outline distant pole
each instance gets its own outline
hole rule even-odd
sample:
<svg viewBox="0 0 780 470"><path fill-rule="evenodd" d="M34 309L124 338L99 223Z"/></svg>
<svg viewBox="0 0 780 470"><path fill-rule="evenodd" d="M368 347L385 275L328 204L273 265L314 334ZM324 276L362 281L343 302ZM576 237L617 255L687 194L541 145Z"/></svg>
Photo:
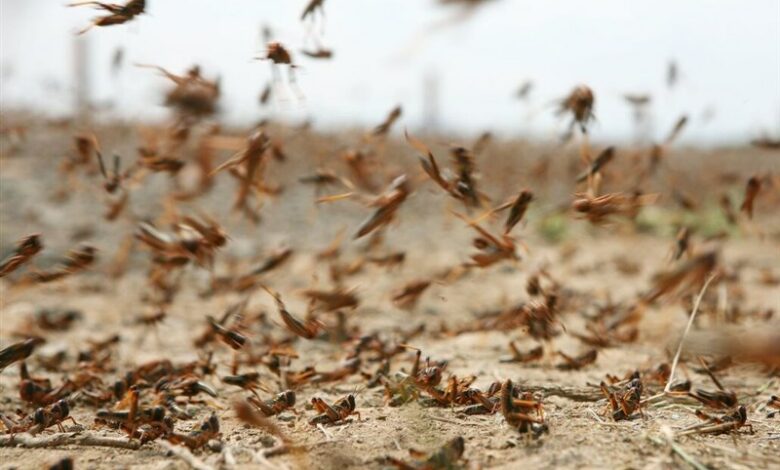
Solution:
<svg viewBox="0 0 780 470"><path fill-rule="evenodd" d="M86 35L75 35L73 42L73 52L74 68L73 72L74 86L74 109L76 118L81 121L88 120L90 108L90 84L89 69L90 65L89 48L88 40Z"/></svg>
<svg viewBox="0 0 780 470"><path fill-rule="evenodd" d="M439 129L439 103L440 81L438 75L435 71L430 71L424 76L423 89L423 125L425 132L431 134L436 133Z"/></svg>

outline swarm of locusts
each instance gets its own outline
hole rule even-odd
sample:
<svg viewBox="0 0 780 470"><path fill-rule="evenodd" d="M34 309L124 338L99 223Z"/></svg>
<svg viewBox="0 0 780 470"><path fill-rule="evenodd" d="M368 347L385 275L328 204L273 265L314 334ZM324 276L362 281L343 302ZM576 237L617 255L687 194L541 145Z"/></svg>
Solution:
<svg viewBox="0 0 780 470"><path fill-rule="evenodd" d="M567 421L551 396L589 403L594 424L615 430L615 439L651 426L663 406L678 406L680 417L666 436L673 451L684 436L745 435L763 430L767 421L778 423L780 354L778 336L747 329L739 334L756 339L750 347L741 347L725 332L680 356L685 336L641 366L610 362L612 351L643 338L642 320L676 304L702 311L734 324L772 321L772 311L740 309L740 269L722 255L730 232L756 233L780 187L778 176L765 171L735 182L735 190L713 195L731 231L707 239L682 222L675 228L665 264L634 297L603 295L568 285L552 265L530 266L525 260L534 249L528 223L543 217L563 217L598 234L613 230L640 230L643 212L661 204L676 204L692 214L699 208L668 164L673 145L689 121L682 115L662 142L634 149L592 145L588 131L599 110L596 92L579 84L557 103L568 130L564 140L578 139L579 159L566 176L569 199L551 209L537 193L538 184L520 184L499 190L491 185L490 134L444 149L438 140L402 129L403 107L395 105L380 123L329 159L307 163L309 170L292 180L277 178L289 159L304 158L288 152L289 134L265 120L242 136L224 131L217 122L222 88L196 65L180 74L156 65L143 65L159 72L171 118L165 125L141 128L134 156L113 154L96 132L77 133L58 170L66 182L58 194L94 190L106 211L87 215L121 237L119 246L101 246L98 240L79 240L64 252L48 247L48 233L29 233L14 243L0 261L5 310L20 295L32 296L36 289L62 289L104 267L112 283L132 274L133 263L142 263L141 309L125 315L115 334L93 336L74 351L52 351L58 338L78 330L88 313L64 307L38 307L19 323L4 317L0 370L7 369L3 388L16 394L0 408L0 446L102 446L128 449L163 448L195 468L209 468L201 459L233 466L237 445L230 432L238 422L275 443L249 452L253 461L269 465L269 459L286 454L303 467L306 457L317 445L299 435L326 436L325 446L344 430L405 416L399 408L413 409L460 429L477 425L517 446L544 446ZM330 243L313 251L303 246L282 246L246 259L229 258L235 242L225 223L237 220L259 234L276 223L264 208L292 194L308 194L315 190L314 209L353 210L363 221L342 228ZM399 279L400 267L416 262L414 253L392 240L399 227L429 222L413 215L421 192L448 219L449 231L471 235L436 273L417 267L413 278ZM363 465L409 469L447 469L481 465L483 448L456 432L438 432L435 442L408 439ZM421 299L443 298L465 284L484 282L484 273L525 271L525 282L513 287L524 300L504 301L461 322L444 317L422 322ZM162 340L158 333L183 303L197 329L186 332L191 360L179 361L163 353L146 361L127 356L126 349ZM430 351L420 346L470 335L503 339L494 347L507 355L470 372L458 366L458 357L472 351ZM760 363L773 382L751 395L732 389L737 382L723 378L739 362ZM146 2L134 0L122 5L78 1L106 12L85 29L123 24L145 12ZM263 59L271 62L273 86L280 80L278 67L287 67L291 86L296 66L290 46L269 39ZM325 20L324 0L311 0L300 17L318 49L303 56L331 58L313 28ZM368 328L361 317L371 310L400 309L405 326ZM165 180L169 187L154 210L139 202L153 180ZM525 370L550 370L571 382L539 385L521 375ZM396 163L386 152L391 133L403 130L405 142ZM222 196L220 212L204 203L217 186L235 192L232 201ZM365 303L366 279L372 288L387 288L381 305ZM522 170L547 185L548 172L543 164ZM324 267L327 275L302 276L301 264ZM278 280L295 268L299 281L293 290ZM608 367L611 372L583 383L596 364ZM644 106L651 97L626 94L630 106ZM626 273L639 269L623 258L615 263ZM262 91L262 104L273 98L276 87L269 85ZM776 274L766 271L763 283L778 285ZM50 468L73 468L73 460L63 459ZM530 81L522 87L523 98L531 91ZM376 280L392 279L392 288Z"/></svg>

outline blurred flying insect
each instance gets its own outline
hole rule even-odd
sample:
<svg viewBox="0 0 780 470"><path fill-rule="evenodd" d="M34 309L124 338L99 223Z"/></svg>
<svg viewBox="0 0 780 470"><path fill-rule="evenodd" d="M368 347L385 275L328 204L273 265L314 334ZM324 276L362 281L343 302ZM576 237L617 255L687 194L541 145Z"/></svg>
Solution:
<svg viewBox="0 0 780 470"><path fill-rule="evenodd" d="M671 60L667 63L666 74L666 82L667 88L671 89L675 87L678 82L679 78L679 71L678 66L676 61Z"/></svg>
<svg viewBox="0 0 780 470"><path fill-rule="evenodd" d="M239 387L252 393L259 401L259 396L256 389L266 390L260 381L260 375L256 372L251 372L237 375L231 375L222 377L222 381L227 384Z"/></svg>
<svg viewBox="0 0 780 470"><path fill-rule="evenodd" d="M322 326L319 321L312 319L304 323L292 315L286 308L280 294L267 287L262 287L273 297L276 302L279 314L285 324L290 331L296 335L308 339L312 339L316 337Z"/></svg>
<svg viewBox="0 0 780 470"><path fill-rule="evenodd" d="M516 247L514 239L507 234L504 234L499 237L495 236L481 226L475 221L471 221L465 216L456 212L452 211L453 214L465 222L472 228L478 232L478 236L473 239L473 246L479 250L479 253L470 255L472 262L464 265L468 267L476 267L485 268L503 260L517 260Z"/></svg>
<svg viewBox="0 0 780 470"><path fill-rule="evenodd" d="M234 350L242 349L248 341L245 336L234 328L227 328L208 315L207 319L212 330L220 340ZM227 320L224 316L222 320Z"/></svg>
<svg viewBox="0 0 780 470"><path fill-rule="evenodd" d="M476 184L474 158L472 152L462 147L454 147L451 152L456 170L456 176L448 178L443 175L433 154L423 142L405 133L406 140L413 148L422 154L418 156L422 168L431 179L454 198L460 200L468 207L476 207L480 205L484 196L477 191Z"/></svg>
<svg viewBox="0 0 780 470"><path fill-rule="evenodd" d="M35 348L44 342L44 340L39 338L31 338L23 341L12 344L0 350L0 371L4 370L7 367L15 362L22 361L31 355Z"/></svg>
<svg viewBox="0 0 780 470"><path fill-rule="evenodd" d="M387 134L390 130L393 125L402 115L402 108L399 104L389 112L384 121L375 127L370 133L374 136L383 136Z"/></svg>
<svg viewBox="0 0 780 470"><path fill-rule="evenodd" d="M301 53L309 58L326 60L328 59L332 59L334 54L332 50L321 46L316 49L312 50L306 50L308 49L301 50Z"/></svg>
<svg viewBox="0 0 780 470"><path fill-rule="evenodd" d="M338 288L330 291L311 289L306 290L303 294L310 300L311 308L327 312L330 312L341 309L348 308L354 309L358 306L360 302L353 289L348 289Z"/></svg>
<svg viewBox="0 0 780 470"><path fill-rule="evenodd" d="M587 124L596 117L593 112L594 102L594 95L591 89L584 85L579 85L572 90L568 96L559 101L559 108L557 114L571 113L572 119L569 128L572 129L575 124L579 124L581 130L585 135L587 132Z"/></svg>
<svg viewBox="0 0 780 470"><path fill-rule="evenodd" d="M213 170L212 175L224 170L230 170L231 174L239 180L239 186L233 207L241 210L255 222L259 222L259 214L250 208L248 201L250 194L254 194L264 188L262 181L266 162L265 156L270 145L270 139L262 130L258 130L249 136L245 149L239 152Z"/></svg>
<svg viewBox="0 0 780 470"><path fill-rule="evenodd" d="M745 212L750 220L752 219L753 213L753 208L754 202L761 188L761 183L760 179L756 176L752 176L748 181L745 190L745 194L743 203L740 208L740 211Z"/></svg>
<svg viewBox="0 0 780 470"><path fill-rule="evenodd" d="M84 244L68 251L64 259L56 266L50 270L46 271L38 271L30 273L22 282L43 283L51 282L78 273L87 269L94 263L97 258L97 249L90 245Z"/></svg>
<svg viewBox="0 0 780 470"><path fill-rule="evenodd" d="M43 249L43 246L40 234L31 234L20 240L12 253L0 261L0 278L1 278L11 273L30 260Z"/></svg>
<svg viewBox="0 0 780 470"><path fill-rule="evenodd" d="M538 346L528 351L520 351L513 341L509 341L509 347L512 353L512 356L500 360L500 362L508 363L509 362L516 362L525 363L539 360L543 357L544 351L543 346Z"/></svg>
<svg viewBox="0 0 780 470"><path fill-rule="evenodd" d="M576 182L579 183L589 180L602 170L604 166L614 158L615 148L611 146L603 150L590 164L587 169L578 175Z"/></svg>
<svg viewBox="0 0 780 470"><path fill-rule="evenodd" d="M115 155L113 169L107 169L100 151L96 152L101 173L104 179L103 187L109 196L107 203L108 209L104 216L105 220L113 221L120 215L126 206L129 199L129 191L122 186L122 182L128 175L120 173L120 168L121 160L119 155ZM117 196L111 197L118 189L120 192Z"/></svg>
<svg viewBox="0 0 780 470"><path fill-rule="evenodd" d="M676 140L682 132L686 126L688 121L688 115L681 115L675 123L675 124L670 131L665 140L664 143L665 146L670 144Z"/></svg>
<svg viewBox="0 0 780 470"><path fill-rule="evenodd" d="M535 84L530 80L526 80L520 85L514 95L517 98L521 100L526 100L528 99L533 88Z"/></svg>
<svg viewBox="0 0 780 470"><path fill-rule="evenodd" d="M497 212L509 208L510 210L504 225L504 235L508 235L512 230L523 218L530 204L534 199L533 194L530 190L524 189L512 200L492 210L491 212Z"/></svg>
<svg viewBox="0 0 780 470"><path fill-rule="evenodd" d="M672 260L675 261L679 260L684 254L690 257L692 251L691 249L690 240L691 232L688 227L681 227L676 237L672 255Z"/></svg>
<svg viewBox="0 0 780 470"><path fill-rule="evenodd" d="M408 310L415 306L424 292L429 288L433 281L426 279L412 281L406 284L392 294L392 300L395 305L402 309Z"/></svg>
<svg viewBox="0 0 780 470"><path fill-rule="evenodd" d="M119 155L114 155L113 164L113 169L107 169L101 152L96 152L101 174L104 179L103 187L109 194L113 194L116 190L120 188L122 177L120 172L121 158Z"/></svg>
<svg viewBox="0 0 780 470"><path fill-rule="evenodd" d="M557 354L564 359L564 362L557 365L556 367L561 370L578 370L595 362L598 356L598 351L595 349L591 349L580 355L575 357L570 356L559 350Z"/></svg>
<svg viewBox="0 0 780 470"><path fill-rule="evenodd" d="M167 261L170 268L185 266L190 260L204 267L211 267L217 250L227 243L227 237L217 222L207 218L203 221L192 217L184 216L173 226L174 232L172 233L161 231L149 222L140 222L135 234L136 238L152 250L158 261Z"/></svg>
<svg viewBox="0 0 780 470"><path fill-rule="evenodd" d="M576 199L573 201L572 206L575 211L579 213L593 225L599 225L607 223L614 216L621 216L626 218L633 219L638 215L640 209L645 206L654 203L658 198L658 194L649 194L647 195L636 192L629 195L622 193L613 193L596 196L586 193L581 193L575 194Z"/></svg>
<svg viewBox="0 0 780 470"><path fill-rule="evenodd" d="M259 103L264 106L267 105L272 95L272 82L268 82L262 89L258 98Z"/></svg>
<svg viewBox="0 0 780 470"><path fill-rule="evenodd" d="M79 6L92 6L97 9L108 11L109 15L94 18L90 25L78 32L79 35L83 34L95 26L100 27L122 24L145 12L146 0L130 0L124 4L105 3L96 1L89 1L77 2L69 4L70 7Z"/></svg>
<svg viewBox="0 0 780 470"><path fill-rule="evenodd" d="M271 41L267 43L265 56L255 58L259 60L269 60L271 64L273 83L281 83L281 76L279 71L279 67L284 65L288 66L287 77L287 81L289 86L299 99L303 99L303 94L297 86L295 74L295 70L298 66L293 63L293 58L291 54L284 45L276 41Z"/></svg>
<svg viewBox="0 0 780 470"><path fill-rule="evenodd" d="M359 227L353 238L357 239L369 234L379 228L388 225L394 218L397 211L401 205L407 198L410 193L411 189L406 175L401 175L391 182L385 192L375 198L369 205L377 208Z"/></svg>
<svg viewBox="0 0 780 470"><path fill-rule="evenodd" d="M324 9L323 5L325 0L310 0L304 9L299 20L304 21L308 18L314 19L315 15L319 12L319 14L324 18Z"/></svg>
<svg viewBox="0 0 780 470"><path fill-rule="evenodd" d="M750 144L755 147L763 149L772 150L780 150L780 138L774 138L767 136L762 136L751 140Z"/></svg>
<svg viewBox="0 0 780 470"><path fill-rule="evenodd" d="M679 266L671 270L657 274L653 279L653 287L643 298L645 302L653 302L661 298L669 296L676 292L686 292L698 289L704 283L707 276L711 273L715 271L718 265L718 255L716 251L708 251L686 261Z"/></svg>
<svg viewBox="0 0 780 470"><path fill-rule="evenodd" d="M135 64L139 67L155 69L173 83L174 87L166 94L165 105L175 109L185 121L196 119L213 114L217 111L217 103L220 93L220 85L219 80L208 80L201 73L201 68L197 64L189 68L183 76L172 73L160 66L143 64ZM175 137L187 138L188 126L178 128Z"/></svg>

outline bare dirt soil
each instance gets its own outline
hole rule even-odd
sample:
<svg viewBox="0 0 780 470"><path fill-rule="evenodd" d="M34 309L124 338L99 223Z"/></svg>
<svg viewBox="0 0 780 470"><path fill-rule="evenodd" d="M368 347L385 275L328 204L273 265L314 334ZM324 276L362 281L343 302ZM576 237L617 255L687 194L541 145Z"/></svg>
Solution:
<svg viewBox="0 0 780 470"><path fill-rule="evenodd" d="M738 364L718 373L724 388L734 391L747 410L753 433L744 428L728 434L675 437L673 452L666 429L677 430L699 422L693 411L702 407L693 400L655 400L645 405L643 418L613 422L597 386L609 373L622 378L635 370L650 370L670 362L691 308L691 298L652 304L643 312L637 341L599 349L596 363L574 371L559 370L559 350L574 356L591 348L567 332L583 332L587 313L608 302L629 305L652 286L653 274L671 268L669 257L678 223L695 223L694 250L717 245L720 265L732 276L710 288L693 331L719 328L737 308L741 327L779 328L780 286L770 278L780 276L777 189L758 200L754 221L730 227L718 213L717 196L726 190L738 198L746 178L756 171L778 170L777 156L750 149L678 150L667 158L678 185L699 201L696 212L678 209L668 197L642 214L638 223L619 221L597 229L556 208L570 204L573 189L569 168L577 165L576 148L540 148L524 143L495 142L478 161L482 188L499 202L526 185L538 196L516 234L529 248L517 250L521 260L473 270L456 279L434 282L413 308L404 311L392 303L390 294L410 280L430 278L469 259L474 232L445 209L463 210L422 177L412 150L393 139L380 150L387 167L409 172L417 187L375 253L406 252L405 263L395 268L369 265L341 282L356 289L360 306L343 313L355 336L378 332L390 342L422 324L426 331L408 342L433 360L447 360L445 375L476 376L475 387L485 391L493 381L511 379L519 388L540 393L549 433L534 439L507 425L502 415L465 415L462 406L430 407L422 400L397 407L387 406L383 387L369 388L359 373L335 383L309 384L298 389L295 410L274 418L303 452L263 457L262 451L278 444L271 435L238 422L230 403L249 394L218 379L230 373L231 350L215 344L216 374L204 379L216 389L219 397L186 406L196 418L176 422L177 430L188 431L215 409L222 426L221 446L194 453L207 465L217 468L382 468L386 455L409 460L408 448L431 452L458 435L465 439L464 465L486 468L679 468L696 465L715 468L780 468L780 417L769 418L764 403L780 390L779 374L759 365ZM1 280L0 339L3 347L20 338L14 336L39 309L58 307L79 310L84 316L69 331L46 333L46 341L28 361L32 373L59 382L66 373L46 372L36 358L67 350L69 366L88 341L121 335L113 357L115 373L106 375L107 384L135 365L162 358L178 363L199 359L192 339L206 327L206 315L219 317L228 306L248 297L247 316L265 312L270 324L253 326L247 337L258 347L266 334L278 339L287 335L272 299L264 290L203 296L210 280L207 269L185 268L181 289L162 323L154 328L136 324L136 317L155 309L143 300L149 293L146 277L150 254L139 247L131 257L126 275L115 279L106 274L121 243L143 219L157 220L164 210L159 198L171 184L166 175L157 175L133 191L127 213L114 222L105 222L100 175L80 174L67 182L57 169L77 127L36 122L28 130L26 140L13 150L6 139L0 169L0 249L7 254L18 239L32 232L41 233L46 247L35 263L40 267L49 266L80 240L98 247L100 261L89 271L49 285L23 287ZM230 211L236 182L222 174L211 195L182 205L182 210L203 210L225 226L231 240L217 255L215 273L242 272L282 245L294 249L290 260L262 281L283 295L289 309L301 317L306 310L305 289L333 287L327 264L316 257L342 229L346 232L339 257L345 263L365 255L366 240L351 241L351 235L370 210L351 200L317 205L315 190L296 181L319 165L341 170L330 155L357 139L350 135L323 135L287 129L275 131L287 141L288 162L271 164L267 178L284 186L283 194L266 200L258 226ZM567 291L568 307L558 315L565 332L541 344L521 329L448 334L490 311L529 301L525 283L542 267ZM73 456L77 468L187 468L187 464L153 441L136 450L77 446L50 448L0 447L0 468L40 468L65 456ZM336 368L355 341L299 340L291 343L300 356L291 363L294 370L313 365L319 372ZM345 423L319 428L307 423L316 413L307 406L314 395L331 402L353 392L360 417L354 415ZM129 165L137 142L135 127L119 125L95 130L106 153L119 153ZM0 410L5 416L32 409L18 397L18 364L0 373ZM124 433L94 425L95 408L75 403L65 429L121 438ZM500 362L512 340L524 351L543 344L544 358L529 364ZM677 376L705 389L715 388L706 374L694 372L696 361L686 355ZM552 155L552 169L542 178L530 177L530 168L546 155ZM391 371L411 370L413 349L392 358ZM256 366L262 381L273 393L280 391L277 377L264 366ZM737 172L736 184L716 186L712 161L722 173ZM606 182L616 186L631 164L616 167ZM365 360L360 370L372 374L380 364ZM647 383L643 396L655 395L662 387ZM320 320L333 326L336 315L324 313ZM618 155L631 162L632 153Z"/></svg>

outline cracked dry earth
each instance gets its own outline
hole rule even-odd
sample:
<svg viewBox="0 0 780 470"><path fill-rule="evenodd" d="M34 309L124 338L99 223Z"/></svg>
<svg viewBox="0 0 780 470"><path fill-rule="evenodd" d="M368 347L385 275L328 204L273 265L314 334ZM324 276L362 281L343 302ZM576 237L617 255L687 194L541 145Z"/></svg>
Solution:
<svg viewBox="0 0 780 470"><path fill-rule="evenodd" d="M423 183L387 234L384 250L401 249L407 252L405 264L393 269L370 265L344 282L355 289L361 304L346 312L347 324L364 334L377 331L391 341L421 324L426 330L408 342L433 360L447 360L446 375L476 376L475 386L483 390L496 380L512 379L521 390L534 390L542 396L549 432L536 440L508 426L500 415L467 416L461 407L430 407L423 401L388 407L381 387L367 388L365 378L355 374L339 382L300 387L295 410L274 418L289 437L305 451L264 458L259 452L277 444L269 434L239 423L230 403L249 394L218 379L229 372L232 353L225 347L215 347L216 375L207 378L219 396L186 406L197 418L175 424L185 432L215 409L222 427L221 448L195 452L204 463L215 468L383 468L382 457L408 458L408 448L431 452L458 435L465 439L464 465L474 468L678 468L696 465L718 468L780 468L780 417L769 418L763 404L780 390L780 378L763 367L740 363L718 374L725 388L734 391L747 409L753 434L743 428L731 434L678 436L673 441L691 460L672 452L665 429L679 429L697 423L695 401L653 400L643 409L644 418L613 422L597 386L609 374L621 376L670 362L691 307L690 300L660 303L645 310L636 342L600 349L595 363L576 371L559 371L556 350L575 355L589 348L566 332L544 343L544 358L532 364L501 362L512 339L523 351L540 344L521 330L441 334L442 324L451 331L487 312L530 300L525 287L529 276L543 266L572 299L559 319L567 332L583 331L586 311L605 302L630 303L650 287L653 274L669 267L668 256L673 237L638 233L624 224L595 230L572 218L566 239L553 244L532 228L540 212L532 211L520 232L529 248L520 261L469 272L455 281L434 283L411 311L396 308L389 294L409 280L430 276L467 259L472 233L442 209L448 203ZM251 341L260 341L263 333L279 338L287 335L271 297L260 288L246 295L232 293L202 297L209 275L201 269L186 270L182 290L168 309L165 321L153 329L136 324L133 319L150 307L144 304L147 252L136 253L125 276L115 280L103 274L123 235L132 232L135 221L103 222L87 177L66 203L51 202L56 183L52 146L67 147L69 134L52 130L51 135L29 142L20 154L2 159L2 251L28 232L42 232L47 253L62 253L77 239L87 239L101 250L101 262L91 271L54 284L20 290L3 281L0 329L3 346L14 340L13 335L39 307L64 307L81 311L83 316L70 331L50 333L36 356L65 350L72 356L90 340L120 334L113 356L117 372L150 360L166 358L177 364L199 358L192 339L204 329L206 315L219 316L229 305L248 297L247 315L265 312L270 323L247 333ZM350 234L367 212L359 206L316 206L311 188L294 188L301 163L273 174L292 189L263 208L263 221L256 227L223 209L231 202L232 181L220 183L204 207L226 225L232 239L217 260L216 271L227 271L227 259L240 268L251 265L282 244L295 249L291 260L262 280L283 295L290 311L303 315L307 304L300 291L311 287L330 288L328 268L315 257L344 226ZM764 280L766 269L780 277L780 253L777 237L740 234L720 243L720 264L740 272L728 289L715 286L705 299L711 300L727 291L727 301L745 312L780 310L780 287ZM0 468L40 468L66 455L75 458L76 468L187 468L187 464L153 441L136 450L91 447L25 448L0 446ZM292 362L293 369L315 364L318 371L336 368L352 344L300 339L292 344L300 356ZM316 414L307 405L315 395L331 402L353 392L361 418L353 415L346 423L318 428L307 423ZM11 366L0 374L0 411L7 414L25 406L18 396L18 365ZM65 422L65 429L121 438L120 432L93 425L96 409L76 404L71 411L79 426ZM152 217L160 212L153 189L131 201L135 218ZM694 359L686 355L677 375L705 388L713 388L707 375L693 371ZM716 310L704 308L693 331L714 327L724 321ZM413 349L394 357L391 372L411 370ZM279 391L276 376L260 365L261 381L273 392ZM341 257L355 258L364 244L344 241ZM746 316L742 324L779 328L777 321ZM32 356L28 362L33 373L59 380L63 374L45 372ZM132 146L125 129L113 131L117 148ZM291 146L291 154L304 155L311 141ZM646 384L644 397L660 392L659 384ZM379 365L365 360L361 369L370 373ZM332 325L334 318L326 313L322 320Z"/></svg>

